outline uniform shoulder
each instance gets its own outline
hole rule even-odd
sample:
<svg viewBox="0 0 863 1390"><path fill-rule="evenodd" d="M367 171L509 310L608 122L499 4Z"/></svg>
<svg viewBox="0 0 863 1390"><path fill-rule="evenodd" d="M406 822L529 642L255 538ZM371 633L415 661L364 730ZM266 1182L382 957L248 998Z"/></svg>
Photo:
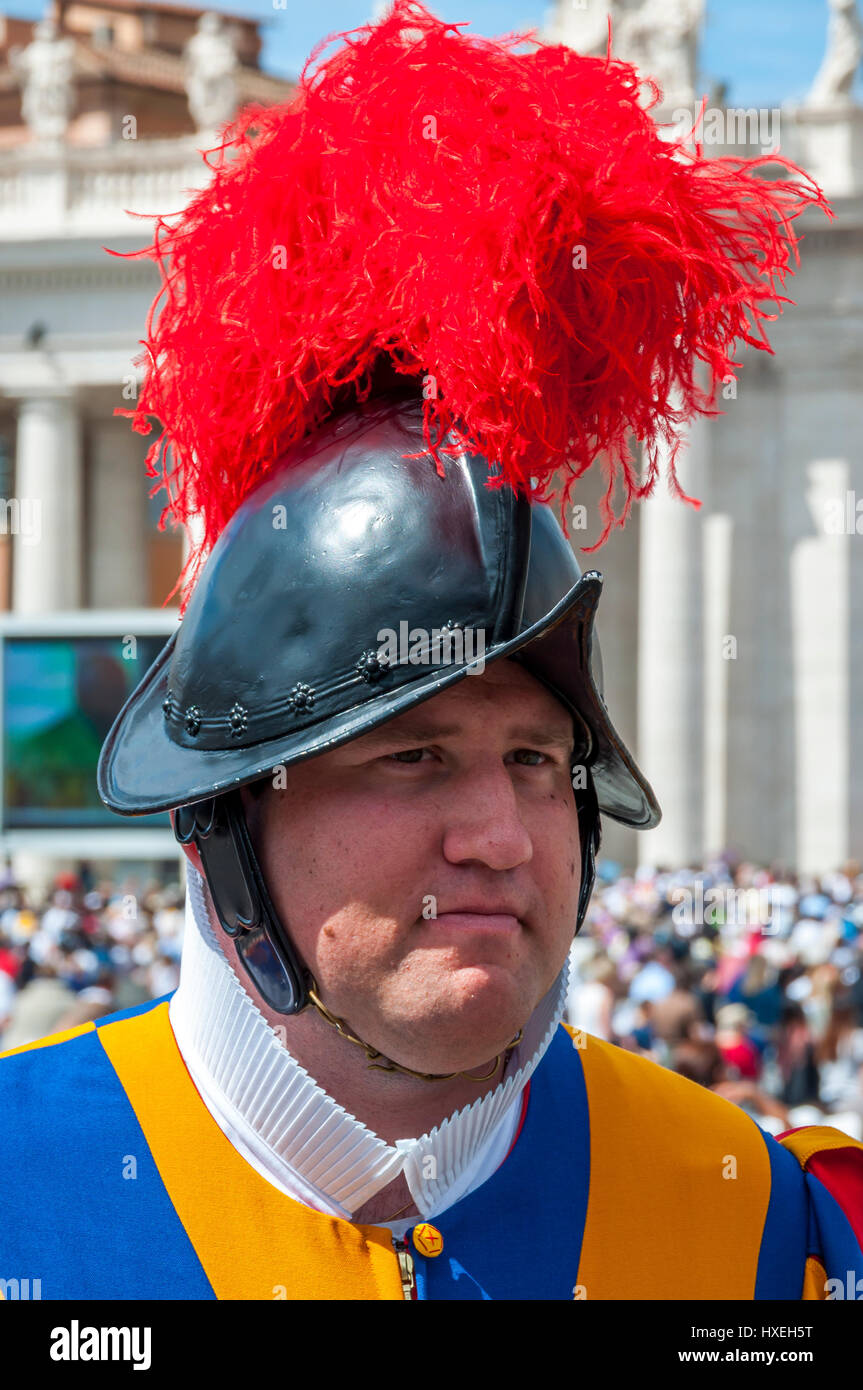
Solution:
<svg viewBox="0 0 863 1390"><path fill-rule="evenodd" d="M10 1185L4 1192L1 1249L8 1260L10 1251L26 1246L26 1236L34 1221L34 1207L43 1212L49 1197L55 1205L61 1199L57 1189L63 1181L82 1182L88 1161L99 1162L96 1140L100 1122L113 1096L111 1069L92 1022L13 1049L0 1056L0 1171L28 1176L22 1181Z"/></svg>
<svg viewBox="0 0 863 1390"><path fill-rule="evenodd" d="M853 1253L856 1264L863 1271L863 1143L832 1126L806 1126L778 1135L779 1143L796 1159L805 1175L826 1243L841 1241L848 1254Z"/></svg>
<svg viewBox="0 0 863 1390"><path fill-rule="evenodd" d="M564 1029L582 1066L592 1114L600 1109L606 1114L624 1115L656 1136L656 1142L677 1144L681 1132L721 1134L756 1137L761 1144L768 1138L747 1113L735 1104L693 1081L672 1071L653 1060L564 1023Z"/></svg>
<svg viewBox="0 0 863 1390"><path fill-rule="evenodd" d="M798 1297L803 1284L809 1214L804 1178L796 1161L744 1111L726 1099L644 1057L589 1034L566 1029L564 1050L582 1072L589 1140L589 1187L586 1234L590 1249L579 1271L579 1282L594 1290L593 1297L662 1299ZM609 1279L605 1264L613 1251L614 1279Z"/></svg>
<svg viewBox="0 0 863 1390"><path fill-rule="evenodd" d="M5 1063L8 1059L41 1050L54 1048L94 1030L95 1025L91 1020L80 1025L60 1031L15 1047L0 1051L0 1064Z"/></svg>
<svg viewBox="0 0 863 1390"><path fill-rule="evenodd" d="M0 1123L8 1138L16 1123L39 1128L40 1119L69 1114L77 1107L95 1105L102 1095L116 1091L120 1084L98 1036L105 1026L130 1020L153 1009L163 1001L157 1000L58 1032L0 1053Z"/></svg>

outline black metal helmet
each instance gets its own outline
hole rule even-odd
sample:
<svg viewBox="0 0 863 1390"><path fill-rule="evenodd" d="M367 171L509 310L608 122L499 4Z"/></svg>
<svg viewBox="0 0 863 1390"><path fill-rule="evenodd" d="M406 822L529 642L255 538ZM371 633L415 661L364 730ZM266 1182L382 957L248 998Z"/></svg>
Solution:
<svg viewBox="0 0 863 1390"><path fill-rule="evenodd" d="M102 748L98 771L99 794L109 808L126 816L173 809L177 839L197 844L217 914L267 1001L280 1012L294 1013L307 1004L306 972L272 906L246 827L239 787L356 738L468 676L480 660L516 659L571 711L577 731L574 765L583 771L576 790L582 846L582 878L577 931L593 886L600 811L637 828L652 828L661 818L655 796L609 720L603 696L601 662L593 627L603 576L592 570L582 574L551 507L518 497L509 486L488 487L488 461L466 452L450 458L442 478L426 458L403 457L424 450L421 399L377 400L344 411L285 455L240 507L220 537L202 570L181 624L120 712ZM413 638L418 631L429 639L416 660L394 655L389 633Z"/></svg>

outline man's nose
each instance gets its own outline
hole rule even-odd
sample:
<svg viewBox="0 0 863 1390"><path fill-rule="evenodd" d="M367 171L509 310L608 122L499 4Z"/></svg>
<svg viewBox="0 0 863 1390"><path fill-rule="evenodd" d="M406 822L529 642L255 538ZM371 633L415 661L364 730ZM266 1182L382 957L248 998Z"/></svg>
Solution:
<svg viewBox="0 0 863 1390"><path fill-rule="evenodd" d="M481 768L474 766L451 786L451 799L446 808L446 827L443 844L444 855L450 863L463 863L475 860L497 870L511 869L531 860L533 853L532 841L521 817L518 795L508 768L499 763Z"/></svg>

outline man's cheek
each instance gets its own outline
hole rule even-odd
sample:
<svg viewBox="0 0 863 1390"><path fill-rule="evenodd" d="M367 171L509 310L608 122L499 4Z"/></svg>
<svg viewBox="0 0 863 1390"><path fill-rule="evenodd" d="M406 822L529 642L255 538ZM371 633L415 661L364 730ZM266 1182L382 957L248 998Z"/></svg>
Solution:
<svg viewBox="0 0 863 1390"><path fill-rule="evenodd" d="M361 986L375 979L381 967L389 963L393 950L394 924L387 919L370 913L366 910L354 908L350 913L336 915L325 923L318 935L316 953L320 968L334 980Z"/></svg>

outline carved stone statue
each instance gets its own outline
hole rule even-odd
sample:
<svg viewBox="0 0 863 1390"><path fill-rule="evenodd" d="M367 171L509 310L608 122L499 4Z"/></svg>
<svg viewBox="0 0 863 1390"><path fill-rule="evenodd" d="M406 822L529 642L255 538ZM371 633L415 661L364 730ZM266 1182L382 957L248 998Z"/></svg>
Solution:
<svg viewBox="0 0 863 1390"><path fill-rule="evenodd" d="M851 105L854 101L852 89L863 51L861 40L863 29L855 0L829 0L831 13L828 26L827 47L823 61L806 100L807 107L828 107Z"/></svg>
<svg viewBox="0 0 863 1390"><path fill-rule="evenodd" d="M615 26L614 52L617 50L616 31L616 20L621 6L609 0L554 0L554 4L546 13L540 37L550 43L566 44L582 55L599 56L606 51L608 31L607 19L610 12Z"/></svg>
<svg viewBox="0 0 863 1390"><path fill-rule="evenodd" d="M184 53L186 64L186 89L191 113L198 130L211 131L233 118L237 108L237 87L235 74L239 63L237 52L237 37L233 28L226 25L221 16L208 11L201 16L195 33L186 46Z"/></svg>
<svg viewBox="0 0 863 1390"><path fill-rule="evenodd" d="M654 78L664 90L664 107L673 108L691 105L694 101L697 76L697 49L705 8L705 0L644 0L639 6L614 7L612 11L615 38L614 49L617 55L635 64L643 75Z"/></svg>
<svg viewBox="0 0 863 1390"><path fill-rule="evenodd" d="M23 48L15 48L10 53L11 64L22 77L22 116L34 139L40 142L53 143L62 141L68 127L74 104L74 40L60 36L52 19L45 19L35 27L33 40Z"/></svg>
<svg viewBox="0 0 863 1390"><path fill-rule="evenodd" d="M378 24L388 17L393 8L393 0L374 0L373 10L367 23ZM422 29L406 27L402 31L402 41L407 44L419 41L422 37Z"/></svg>
<svg viewBox="0 0 863 1390"><path fill-rule="evenodd" d="M665 108L691 106L695 96L698 42L705 11L705 0L558 0L550 14L542 36L548 41L568 44L583 54L604 55L607 47L609 15L612 21L612 50L615 56L635 64L644 76L652 76L663 87Z"/></svg>

